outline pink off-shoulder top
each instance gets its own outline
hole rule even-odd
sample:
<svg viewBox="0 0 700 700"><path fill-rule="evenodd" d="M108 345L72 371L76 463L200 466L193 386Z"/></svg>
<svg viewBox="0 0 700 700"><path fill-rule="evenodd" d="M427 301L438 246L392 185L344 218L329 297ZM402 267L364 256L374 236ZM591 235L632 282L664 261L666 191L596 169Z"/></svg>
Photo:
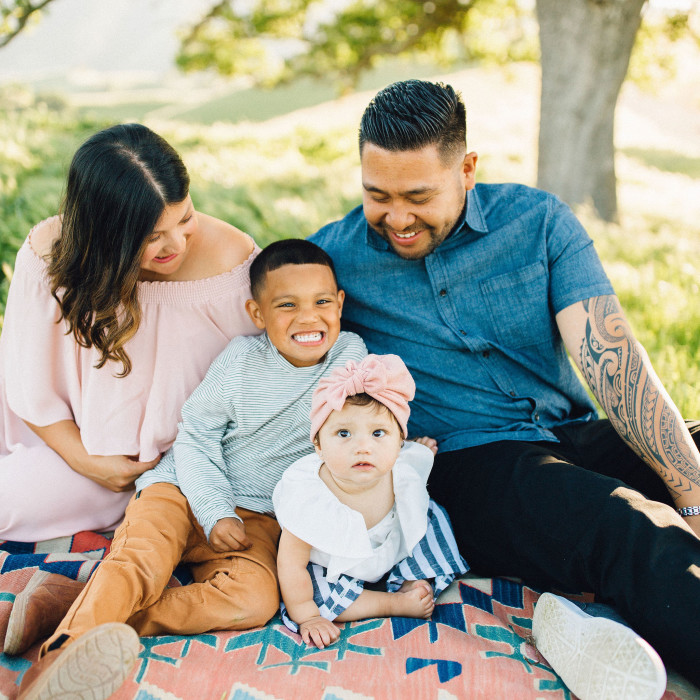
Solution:
<svg viewBox="0 0 700 700"><path fill-rule="evenodd" d="M175 439L181 406L203 378L211 362L234 336L259 334L245 310L245 301L250 297L249 266L260 249L256 246L247 260L227 273L199 280L140 282L138 292L142 315L141 326L125 348L132 362L132 372L122 379L115 376L122 366L110 361L102 369L95 369L99 353L79 346L72 335L67 335L65 322L56 323L60 313L49 287L46 262L34 252L29 242L31 233L18 252L8 299L0 345L0 401L4 428L0 433L6 455L20 445L41 442L20 419L42 426L65 420L75 420L89 455L132 455L145 462L167 450Z"/></svg>

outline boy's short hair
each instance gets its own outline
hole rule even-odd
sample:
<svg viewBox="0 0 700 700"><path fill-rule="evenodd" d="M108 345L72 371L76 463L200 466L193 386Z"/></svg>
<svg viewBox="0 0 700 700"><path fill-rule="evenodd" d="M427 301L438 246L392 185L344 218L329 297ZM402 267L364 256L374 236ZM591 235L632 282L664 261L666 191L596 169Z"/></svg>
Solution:
<svg viewBox="0 0 700 700"><path fill-rule="evenodd" d="M251 292L254 299L258 300L264 288L266 274L288 264L300 265L309 264L317 264L329 267L332 273L336 286L338 285L335 269L331 258L323 249L310 241L303 239L285 239L271 243L265 247L253 261L250 268L250 276Z"/></svg>

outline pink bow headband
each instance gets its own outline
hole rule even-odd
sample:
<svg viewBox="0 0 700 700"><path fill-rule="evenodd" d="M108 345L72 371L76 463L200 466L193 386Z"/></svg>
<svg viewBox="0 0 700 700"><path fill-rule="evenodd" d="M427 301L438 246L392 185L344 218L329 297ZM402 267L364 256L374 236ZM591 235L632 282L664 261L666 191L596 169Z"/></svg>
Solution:
<svg viewBox="0 0 700 700"><path fill-rule="evenodd" d="M401 358L396 355L368 355L359 364L349 360L344 368L337 368L328 376L320 380L312 399L310 436L312 441L332 411L342 409L348 396L366 393L387 407L396 418L403 432L404 437L407 437L407 424L410 413L408 402L415 396L415 383Z"/></svg>

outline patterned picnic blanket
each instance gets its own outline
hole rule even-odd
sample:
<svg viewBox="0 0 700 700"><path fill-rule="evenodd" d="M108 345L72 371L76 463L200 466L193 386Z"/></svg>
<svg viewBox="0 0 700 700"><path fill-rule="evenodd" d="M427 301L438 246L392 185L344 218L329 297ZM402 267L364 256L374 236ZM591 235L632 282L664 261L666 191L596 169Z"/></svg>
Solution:
<svg viewBox="0 0 700 700"><path fill-rule="evenodd" d="M128 680L114 696L115 700L284 700L300 698L311 700L375 700L532 699L558 700L574 698L529 641L534 604L541 593L514 580L468 577L455 582L442 594L430 621L401 618L376 619L344 624L339 641L323 651L306 645L276 618L263 627L248 631L182 636L142 637L140 659ZM85 581L109 548L108 536L86 531L74 536L33 544L0 542L0 621L8 615L13 601L38 568ZM21 678L37 657L39 644L19 658L0 654L0 700L15 699ZM698 700L700 694L678 676L671 673L664 700ZM169 583L174 586L190 581L188 569L180 566Z"/></svg>

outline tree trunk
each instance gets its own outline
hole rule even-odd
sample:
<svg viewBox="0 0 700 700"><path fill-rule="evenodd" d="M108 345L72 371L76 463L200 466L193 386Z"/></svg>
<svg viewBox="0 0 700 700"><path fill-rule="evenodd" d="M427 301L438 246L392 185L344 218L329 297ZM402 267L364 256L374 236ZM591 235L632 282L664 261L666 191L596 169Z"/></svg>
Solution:
<svg viewBox="0 0 700 700"><path fill-rule="evenodd" d="M617 202L614 160L614 113L620 89L626 74L635 37L641 21L641 13L645 0L535 0L540 30L542 81L538 161L538 186L556 194L571 205L591 202L600 216L607 221L617 220Z"/></svg>

